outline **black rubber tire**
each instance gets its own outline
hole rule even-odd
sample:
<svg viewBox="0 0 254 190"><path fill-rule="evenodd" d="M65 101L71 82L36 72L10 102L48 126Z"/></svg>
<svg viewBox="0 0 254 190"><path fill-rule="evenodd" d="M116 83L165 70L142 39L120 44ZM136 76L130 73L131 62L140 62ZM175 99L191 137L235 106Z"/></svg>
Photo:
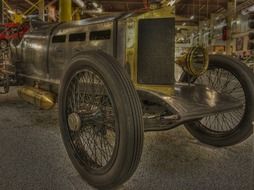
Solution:
<svg viewBox="0 0 254 190"><path fill-rule="evenodd" d="M228 56L216 55L211 55L209 59L209 70L216 68L221 68L226 70L232 73L238 80L242 86L245 96L246 105L244 113L242 118L240 122L234 129L231 133L220 134L214 133L201 125L202 124L198 121L191 122L184 125L190 133L196 138L203 143L218 147L234 145L243 141L250 136L253 132L253 127L252 123L254 119L254 76L250 69L244 64L239 61ZM180 79L181 82L187 82L191 77L187 73L183 73Z"/></svg>
<svg viewBox="0 0 254 190"><path fill-rule="evenodd" d="M59 105L59 118L62 137L69 156L73 164L84 180L85 180L91 185L99 189L110 189L115 188L123 183L131 177L138 165L142 153L144 133L141 104L137 93L131 81L119 63L112 57L100 51L90 51L86 52L80 53L72 59L71 63L66 70L60 84L58 101ZM113 164L105 171L98 173L94 172L83 165L77 157L76 153L72 145L65 115L68 83L73 75L87 66L93 69L102 76L110 91L114 100L118 116L119 130L120 131L117 152Z"/></svg>

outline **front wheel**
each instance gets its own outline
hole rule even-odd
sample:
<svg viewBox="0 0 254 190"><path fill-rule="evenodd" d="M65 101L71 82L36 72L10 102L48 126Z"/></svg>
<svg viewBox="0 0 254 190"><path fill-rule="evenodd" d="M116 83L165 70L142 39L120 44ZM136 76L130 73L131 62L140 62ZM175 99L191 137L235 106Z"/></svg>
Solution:
<svg viewBox="0 0 254 190"><path fill-rule="evenodd" d="M205 85L218 92L232 96L242 102L243 106L242 108L224 113L218 113L214 115L203 118L201 120L192 122L185 124L186 127L191 134L199 140L204 143L215 146L227 146L236 144L241 142L250 136L253 131L252 123L254 119L254 85L253 74L247 66L235 59L226 56L212 55L210 58L208 71L201 76L197 77L192 77L185 73L181 77L180 81L184 82L188 82Z"/></svg>
<svg viewBox="0 0 254 190"><path fill-rule="evenodd" d="M137 167L141 156L143 144L143 125L141 105L137 94L130 80L118 63L111 57L101 52L89 52L80 54L73 59L71 64L65 73L60 85L59 98L59 112L60 126L63 140L69 156L72 162L81 175L89 184L100 189L109 189L114 188L123 183L131 176Z"/></svg>

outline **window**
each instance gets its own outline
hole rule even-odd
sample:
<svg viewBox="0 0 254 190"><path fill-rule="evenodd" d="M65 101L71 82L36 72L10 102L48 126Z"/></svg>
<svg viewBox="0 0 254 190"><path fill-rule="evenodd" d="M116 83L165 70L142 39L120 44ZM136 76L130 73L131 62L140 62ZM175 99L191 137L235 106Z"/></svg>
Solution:
<svg viewBox="0 0 254 190"><path fill-rule="evenodd" d="M74 34L70 34L69 37L69 42L84 41L86 40L86 33L72 33Z"/></svg>
<svg viewBox="0 0 254 190"><path fill-rule="evenodd" d="M53 36L52 43L61 43L65 42L66 38L66 35L55 35L57 36Z"/></svg>
<svg viewBox="0 0 254 190"><path fill-rule="evenodd" d="M111 30L104 30L100 31L94 31L90 33L90 40L105 40L110 39L111 35Z"/></svg>

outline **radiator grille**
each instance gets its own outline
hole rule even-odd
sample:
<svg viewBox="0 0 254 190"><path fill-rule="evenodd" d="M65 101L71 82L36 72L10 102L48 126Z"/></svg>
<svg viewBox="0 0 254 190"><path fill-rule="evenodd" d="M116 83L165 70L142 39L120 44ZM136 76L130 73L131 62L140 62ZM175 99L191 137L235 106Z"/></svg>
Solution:
<svg viewBox="0 0 254 190"><path fill-rule="evenodd" d="M139 21L138 32L138 83L145 84L171 84L175 82L174 75L174 65L175 43L175 22L174 18L163 18L161 19L143 19Z"/></svg>

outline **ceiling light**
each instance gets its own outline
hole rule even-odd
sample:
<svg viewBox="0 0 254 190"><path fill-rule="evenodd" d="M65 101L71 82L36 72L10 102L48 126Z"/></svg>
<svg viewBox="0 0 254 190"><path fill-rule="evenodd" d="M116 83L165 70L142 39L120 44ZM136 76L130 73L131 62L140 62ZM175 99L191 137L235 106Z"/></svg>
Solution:
<svg viewBox="0 0 254 190"><path fill-rule="evenodd" d="M79 7L84 8L85 7L85 3L81 0L73 0L75 4L76 3Z"/></svg>
<svg viewBox="0 0 254 190"><path fill-rule="evenodd" d="M248 8L249 12L253 12L254 10L254 5L253 5Z"/></svg>
<svg viewBox="0 0 254 190"><path fill-rule="evenodd" d="M184 26L187 24L185 22L181 24Z"/></svg>
<svg viewBox="0 0 254 190"><path fill-rule="evenodd" d="M193 15L189 18L192 20L194 20L195 16Z"/></svg>
<svg viewBox="0 0 254 190"><path fill-rule="evenodd" d="M170 0L167 5L169 6L173 6L176 2L176 0Z"/></svg>
<svg viewBox="0 0 254 190"><path fill-rule="evenodd" d="M98 4L95 2L92 3L95 8L98 8Z"/></svg>
<svg viewBox="0 0 254 190"><path fill-rule="evenodd" d="M246 15L250 13L250 12L254 12L254 5L251 6L246 8L241 11L242 15Z"/></svg>
<svg viewBox="0 0 254 190"><path fill-rule="evenodd" d="M248 10L242 10L241 13L242 15L246 15L250 13L249 12Z"/></svg>
<svg viewBox="0 0 254 190"><path fill-rule="evenodd" d="M99 13L103 12L103 9L101 8L97 8L97 10Z"/></svg>
<svg viewBox="0 0 254 190"><path fill-rule="evenodd" d="M11 10L7 10L7 12L11 14L15 14L15 12Z"/></svg>

